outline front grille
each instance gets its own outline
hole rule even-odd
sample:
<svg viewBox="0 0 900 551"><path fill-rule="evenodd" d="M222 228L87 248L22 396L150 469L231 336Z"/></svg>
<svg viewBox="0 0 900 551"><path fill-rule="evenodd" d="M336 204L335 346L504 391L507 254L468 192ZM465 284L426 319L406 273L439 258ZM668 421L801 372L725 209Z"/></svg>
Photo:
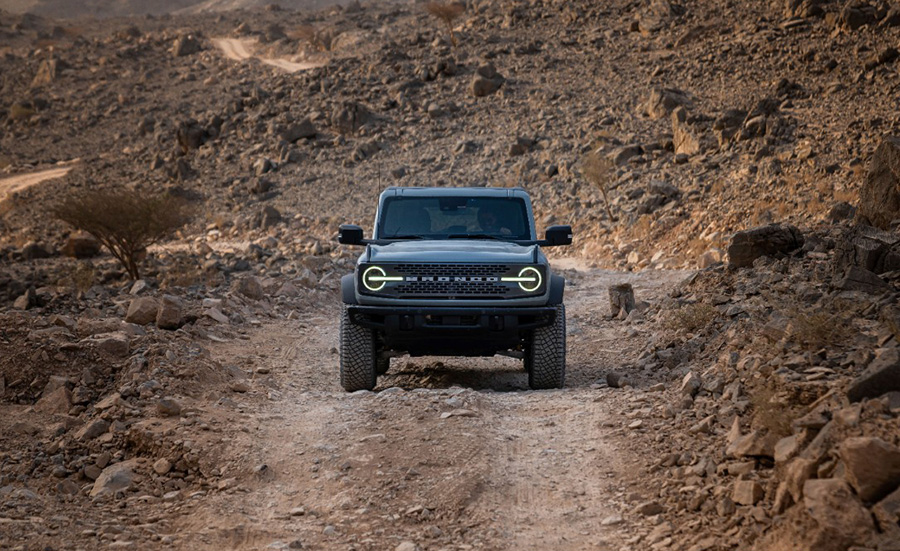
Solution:
<svg viewBox="0 0 900 551"><path fill-rule="evenodd" d="M400 264L393 266L393 271L407 279L393 288L399 298L447 298L451 297L502 298L511 291L510 286L500 282L500 277L509 272L511 266L498 264ZM415 278L414 282L408 279Z"/></svg>

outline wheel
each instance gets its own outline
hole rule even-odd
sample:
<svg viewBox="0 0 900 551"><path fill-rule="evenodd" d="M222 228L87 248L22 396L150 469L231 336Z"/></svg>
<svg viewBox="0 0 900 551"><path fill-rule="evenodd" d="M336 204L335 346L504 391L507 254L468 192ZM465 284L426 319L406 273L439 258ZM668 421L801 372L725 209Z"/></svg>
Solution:
<svg viewBox="0 0 900 551"><path fill-rule="evenodd" d="M390 366L390 357L381 357L379 356L376 361L376 371L377 375L383 375L389 370Z"/></svg>
<svg viewBox="0 0 900 551"><path fill-rule="evenodd" d="M565 371L566 343L565 305L559 305L556 309L556 316L554 321L551 325L535 329L526 355L525 366L529 376L529 386L533 389L543 389L560 388L564 387Z"/></svg>
<svg viewBox="0 0 900 551"><path fill-rule="evenodd" d="M359 390L372 390L376 383L376 357L375 340L372 330L351 323L346 304L342 309L340 324L340 379L341 385L346 391L351 392Z"/></svg>

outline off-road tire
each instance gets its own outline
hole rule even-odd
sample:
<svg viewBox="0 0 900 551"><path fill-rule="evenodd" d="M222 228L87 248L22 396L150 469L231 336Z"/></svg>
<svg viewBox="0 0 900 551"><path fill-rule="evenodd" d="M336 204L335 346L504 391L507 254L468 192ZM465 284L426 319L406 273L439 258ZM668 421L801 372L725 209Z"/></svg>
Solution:
<svg viewBox="0 0 900 551"><path fill-rule="evenodd" d="M372 390L376 383L376 363L377 358L374 335L372 330L352 323L346 305L342 309L340 324L340 379L341 385L346 391L351 392L359 390Z"/></svg>
<svg viewBox="0 0 900 551"><path fill-rule="evenodd" d="M558 305L556 309L556 316L554 321L551 325L534 329L526 356L525 365L529 378L529 385L533 390L563 388L565 376L566 338L565 305Z"/></svg>

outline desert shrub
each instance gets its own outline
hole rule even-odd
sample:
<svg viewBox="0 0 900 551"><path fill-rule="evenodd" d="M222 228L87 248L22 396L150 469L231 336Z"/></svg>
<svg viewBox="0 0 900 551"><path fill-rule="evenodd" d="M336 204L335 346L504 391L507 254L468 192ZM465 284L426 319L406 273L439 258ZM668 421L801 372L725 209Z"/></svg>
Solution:
<svg viewBox="0 0 900 551"><path fill-rule="evenodd" d="M309 24L301 25L295 29L294 35L297 39L306 42L313 48L318 51L325 52L331 51L334 41L338 34L333 28L320 28Z"/></svg>
<svg viewBox="0 0 900 551"><path fill-rule="evenodd" d="M80 230L87 232L100 241L123 266L132 279L140 279L139 262L147 247L159 241L186 223L190 216L190 210L185 200L163 193L151 193L134 190L119 189L115 190L89 191L71 195L50 209L54 216Z"/></svg>
<svg viewBox="0 0 900 551"><path fill-rule="evenodd" d="M428 13L446 24L452 45L457 47L457 41L453 29L453 22L465 12L466 8L464 4L455 2L446 3L440 2L431 2L425 5L425 9Z"/></svg>
<svg viewBox="0 0 900 551"><path fill-rule="evenodd" d="M9 119L14 121L21 120L25 120L29 119L36 114L36 111L31 107L27 105L18 103L13 105L9 108L8 115Z"/></svg>
<svg viewBox="0 0 900 551"><path fill-rule="evenodd" d="M89 261L82 261L77 263L74 269L67 273L64 277L59 280L58 285L71 288L80 293L85 293L93 286L98 274L93 264Z"/></svg>
<svg viewBox="0 0 900 551"><path fill-rule="evenodd" d="M677 309L670 311L664 321L664 328L674 331L683 331L689 333L693 333L707 327L719 314L718 310L713 306L706 303L698 302L696 303L686 304Z"/></svg>
<svg viewBox="0 0 900 551"><path fill-rule="evenodd" d="M608 193L609 185L615 174L615 167L611 160L595 151L586 155L583 159L581 165L581 171L586 180L598 188L603 198L608 217L612 221L616 220L612 213Z"/></svg>
<svg viewBox="0 0 900 551"><path fill-rule="evenodd" d="M780 394L767 387L760 387L749 393L754 413L753 421L755 425L765 429L771 434L781 437L792 435L792 423L801 413L799 406L791 404L788 396Z"/></svg>
<svg viewBox="0 0 900 551"><path fill-rule="evenodd" d="M787 328L789 339L798 344L805 349L813 351L826 347L838 346L843 343L849 333L847 320L838 314L830 314L826 312L816 312L810 313L799 310L787 312L788 324Z"/></svg>

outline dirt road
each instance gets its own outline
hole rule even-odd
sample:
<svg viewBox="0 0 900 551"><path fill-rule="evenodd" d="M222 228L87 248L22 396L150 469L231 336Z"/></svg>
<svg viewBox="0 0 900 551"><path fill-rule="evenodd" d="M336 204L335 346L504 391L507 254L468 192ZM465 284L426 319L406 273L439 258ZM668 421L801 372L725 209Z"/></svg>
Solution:
<svg viewBox="0 0 900 551"><path fill-rule="evenodd" d="M61 178L67 174L71 170L71 166L55 168L40 171L0 178L0 202L11 194L25 189L51 179Z"/></svg>
<svg viewBox="0 0 900 551"><path fill-rule="evenodd" d="M247 381L249 392L224 397L201 407L210 420L197 430L197 440L221 474L220 491L197 495L176 507L180 513L167 530L180 549L281 549L393 549L407 540L424 549L618 549L629 534L627 492L640 458L641 443L624 430L630 421L624 414L640 400L641 389L626 391L592 387L608 371L636 359L648 337L641 325L604 319L608 311L606 287L613 282L632 281L639 299L655 301L686 275L682 272L646 272L640 275L596 271L569 272L569 376L566 390L528 392L526 376L515 359L396 359L374 392L342 393L337 380L337 304L316 305L293 320L261 322L253 332L212 346L212 356L230 368L254 373Z"/></svg>
<svg viewBox="0 0 900 551"><path fill-rule="evenodd" d="M293 60L281 58L271 58L260 56L255 53L257 44L254 40L243 39L221 38L215 38L211 40L215 46L220 49L227 58L238 61L242 61L254 58L258 59L263 63L283 70L291 73L320 67L325 65L325 63L308 61L298 62Z"/></svg>

